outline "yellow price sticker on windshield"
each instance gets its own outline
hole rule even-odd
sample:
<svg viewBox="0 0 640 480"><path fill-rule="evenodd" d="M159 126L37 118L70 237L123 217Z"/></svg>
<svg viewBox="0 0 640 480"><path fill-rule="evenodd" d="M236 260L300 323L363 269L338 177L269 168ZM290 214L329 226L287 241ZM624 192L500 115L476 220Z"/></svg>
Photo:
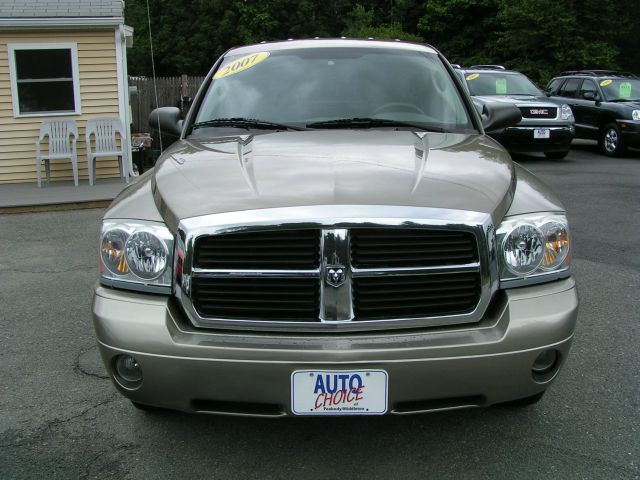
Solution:
<svg viewBox="0 0 640 480"><path fill-rule="evenodd" d="M243 57L230 63L216 72L213 78L218 79L235 74L252 67L268 58L271 52L262 52Z"/></svg>
<svg viewBox="0 0 640 480"><path fill-rule="evenodd" d="M600 82L600 86L605 87L611 84L612 82L612 80L611 79L607 79Z"/></svg>
<svg viewBox="0 0 640 480"><path fill-rule="evenodd" d="M467 81L471 81L477 79L480 75L481 74L475 73L467 76L466 79Z"/></svg>

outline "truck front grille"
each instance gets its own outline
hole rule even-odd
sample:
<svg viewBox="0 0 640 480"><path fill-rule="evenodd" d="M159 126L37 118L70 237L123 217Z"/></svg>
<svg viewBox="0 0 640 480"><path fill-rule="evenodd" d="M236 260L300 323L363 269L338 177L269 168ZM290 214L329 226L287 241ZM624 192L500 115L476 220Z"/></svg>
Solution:
<svg viewBox="0 0 640 480"><path fill-rule="evenodd" d="M299 321L306 322L318 320L320 284L316 278L266 278L202 277L193 283L192 296L194 306L200 315L207 317L238 319L255 319L281 321Z"/></svg>
<svg viewBox="0 0 640 480"><path fill-rule="evenodd" d="M523 118L544 119L552 119L556 118L557 114L557 107L519 107Z"/></svg>
<svg viewBox="0 0 640 480"><path fill-rule="evenodd" d="M278 230L258 231L206 236L201 237L195 242L194 261L194 266L198 268L213 269L310 269L318 267L320 255L320 232L316 228L306 230Z"/></svg>
<svg viewBox="0 0 640 480"><path fill-rule="evenodd" d="M405 318L428 317L469 313L476 307L480 296L479 272L460 273L423 274L399 276L355 278L353 282L355 321L378 320L388 318Z"/></svg>
<svg viewBox="0 0 640 480"><path fill-rule="evenodd" d="M429 226L405 228L375 225L370 227L355 226L343 228L284 228L276 230L246 230L216 234L200 234L187 241L185 273L187 288L181 298L196 325L228 328L323 329L327 323L353 329L410 326L425 326L478 321L479 304L485 308L488 303L481 265L484 250L480 250L482 229L464 226L447 228Z"/></svg>
<svg viewBox="0 0 640 480"><path fill-rule="evenodd" d="M477 261L477 249L474 236L471 232L396 228L398 229L351 229L351 262L354 267L364 268L423 267L462 264Z"/></svg>

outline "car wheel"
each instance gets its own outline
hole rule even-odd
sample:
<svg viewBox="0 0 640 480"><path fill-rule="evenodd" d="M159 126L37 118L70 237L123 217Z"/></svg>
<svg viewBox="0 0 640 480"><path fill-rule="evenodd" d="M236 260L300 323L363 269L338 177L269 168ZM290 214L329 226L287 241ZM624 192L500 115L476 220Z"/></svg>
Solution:
<svg viewBox="0 0 640 480"><path fill-rule="evenodd" d="M614 123L610 123L602 129L599 144L603 153L608 156L620 156L625 150L622 140L621 132L618 126Z"/></svg>
<svg viewBox="0 0 640 480"><path fill-rule="evenodd" d="M566 157L569 152L570 151L564 151L560 152L544 152L545 157L549 159L562 159Z"/></svg>
<svg viewBox="0 0 640 480"><path fill-rule="evenodd" d="M540 392L540 393L527 397L507 402L501 404L507 407L523 407L535 404L541 400L544 395L545 391Z"/></svg>

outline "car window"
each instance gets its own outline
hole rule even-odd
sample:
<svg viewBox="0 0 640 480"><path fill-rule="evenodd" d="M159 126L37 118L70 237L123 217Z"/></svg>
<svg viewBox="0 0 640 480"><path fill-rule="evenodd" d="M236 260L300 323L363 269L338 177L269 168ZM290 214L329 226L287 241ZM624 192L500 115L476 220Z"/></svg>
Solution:
<svg viewBox="0 0 640 480"><path fill-rule="evenodd" d="M583 79L577 78L571 78L566 81L560 90L559 95L565 97L575 97L577 93L582 80Z"/></svg>
<svg viewBox="0 0 640 480"><path fill-rule="evenodd" d="M466 77L467 82L471 95L479 96L496 95L528 95L539 96L543 94L525 75L511 73L507 74L499 72L474 72L476 73L467 72Z"/></svg>
<svg viewBox="0 0 640 480"><path fill-rule="evenodd" d="M640 79L636 78L602 78L598 80L607 101L630 101L640 99Z"/></svg>
<svg viewBox="0 0 640 480"><path fill-rule="evenodd" d="M420 51L362 47L354 48L317 47L302 49L286 49L249 55L231 55L226 57L214 76L196 118L196 122L227 118L247 118L298 126L341 119L370 118L407 122L451 131L474 130L473 123L453 80L436 54Z"/></svg>
<svg viewBox="0 0 640 480"><path fill-rule="evenodd" d="M594 82L590 79L585 79L582 83L582 84L579 91L579 98L583 98L585 93L587 92L591 92L595 95L597 92L597 88Z"/></svg>
<svg viewBox="0 0 640 480"><path fill-rule="evenodd" d="M550 81L545 90L551 94L556 95L559 89L559 88L565 79L563 78L557 78Z"/></svg>

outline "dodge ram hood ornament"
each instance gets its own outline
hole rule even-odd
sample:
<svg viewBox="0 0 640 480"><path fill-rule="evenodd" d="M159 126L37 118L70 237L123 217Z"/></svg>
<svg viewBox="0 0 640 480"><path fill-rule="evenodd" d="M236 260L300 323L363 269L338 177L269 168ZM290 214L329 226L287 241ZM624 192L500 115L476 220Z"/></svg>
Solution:
<svg viewBox="0 0 640 480"><path fill-rule="evenodd" d="M333 287L338 287L344 283L346 278L345 267L341 265L328 265L326 271L326 280L327 284Z"/></svg>

